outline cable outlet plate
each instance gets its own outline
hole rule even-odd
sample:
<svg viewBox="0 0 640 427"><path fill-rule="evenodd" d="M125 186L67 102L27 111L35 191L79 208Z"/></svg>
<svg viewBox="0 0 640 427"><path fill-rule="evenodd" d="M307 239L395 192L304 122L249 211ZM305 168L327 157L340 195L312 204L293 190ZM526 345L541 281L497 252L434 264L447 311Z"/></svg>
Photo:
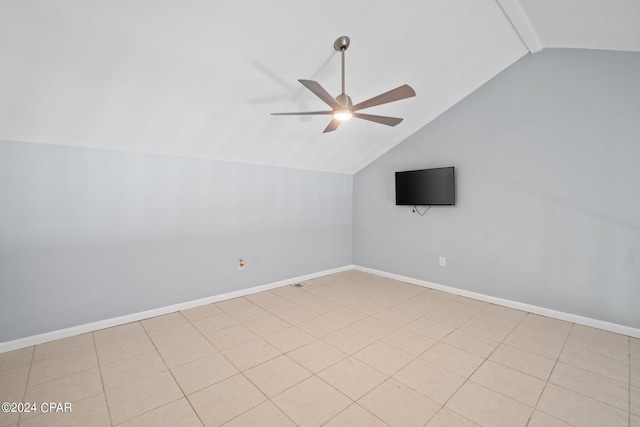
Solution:
<svg viewBox="0 0 640 427"><path fill-rule="evenodd" d="M440 258L439 256L439 266L444 267L446 266L446 258L441 256Z"/></svg>

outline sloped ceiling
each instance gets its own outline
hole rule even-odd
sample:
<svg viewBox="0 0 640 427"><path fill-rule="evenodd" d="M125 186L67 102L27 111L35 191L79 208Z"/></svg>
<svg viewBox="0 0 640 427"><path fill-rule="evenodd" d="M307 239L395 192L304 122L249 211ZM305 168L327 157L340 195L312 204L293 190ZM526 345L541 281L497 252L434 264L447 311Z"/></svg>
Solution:
<svg viewBox="0 0 640 427"><path fill-rule="evenodd" d="M164 154L346 173L354 173L396 145L524 55L548 47L573 47L640 51L640 0L575 0L559 2L550 0L468 0L346 1L252 0L228 1L195 0L0 0L0 139ZM406 83L416 89L417 97L368 109L367 113L404 117L404 122L394 128L360 120L344 122L336 132L322 134L329 116L270 116L270 112L320 110L327 107L296 80L315 79L335 96L340 92L340 55L332 48L336 37L348 35L352 41L346 55L346 91L356 103Z"/></svg>

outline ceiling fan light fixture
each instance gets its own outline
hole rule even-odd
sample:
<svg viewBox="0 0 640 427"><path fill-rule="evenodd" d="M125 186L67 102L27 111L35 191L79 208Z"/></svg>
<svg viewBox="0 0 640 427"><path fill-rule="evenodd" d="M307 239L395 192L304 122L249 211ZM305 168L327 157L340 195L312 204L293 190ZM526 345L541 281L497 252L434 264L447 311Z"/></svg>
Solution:
<svg viewBox="0 0 640 427"><path fill-rule="evenodd" d="M345 110L338 110L334 111L333 117L338 120L343 121L349 120L353 117L353 113L348 109L343 109Z"/></svg>

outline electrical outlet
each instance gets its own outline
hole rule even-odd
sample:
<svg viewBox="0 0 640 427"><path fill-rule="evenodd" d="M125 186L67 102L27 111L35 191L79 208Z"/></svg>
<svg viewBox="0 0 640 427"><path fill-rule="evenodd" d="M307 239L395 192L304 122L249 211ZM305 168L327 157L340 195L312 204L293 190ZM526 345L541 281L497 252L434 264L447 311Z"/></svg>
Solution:
<svg viewBox="0 0 640 427"><path fill-rule="evenodd" d="M439 266L444 267L446 266L446 258L441 256L440 258L439 256Z"/></svg>
<svg viewBox="0 0 640 427"><path fill-rule="evenodd" d="M245 266L245 261L243 259L239 259L238 262L238 270L244 270Z"/></svg>

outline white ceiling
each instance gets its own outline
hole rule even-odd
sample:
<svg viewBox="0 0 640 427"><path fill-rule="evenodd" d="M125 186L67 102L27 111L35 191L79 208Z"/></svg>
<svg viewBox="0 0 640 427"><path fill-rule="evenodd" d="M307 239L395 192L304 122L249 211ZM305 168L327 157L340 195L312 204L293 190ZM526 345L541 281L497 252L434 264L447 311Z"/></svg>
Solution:
<svg viewBox="0 0 640 427"><path fill-rule="evenodd" d="M349 173L354 173L422 127L524 55L550 46L640 51L640 0L449 0L358 1L243 0L233 1L183 0L0 0L0 139L154 153ZM269 112L323 110L327 106L296 81L300 79L316 80L335 96L340 92L340 54L333 49L333 41L342 34L352 38L346 56L346 91L356 103L406 83L416 89L417 97L368 109L367 113L403 117L405 121L393 128L361 120L344 122L336 132L322 134L330 116L271 116Z"/></svg>

